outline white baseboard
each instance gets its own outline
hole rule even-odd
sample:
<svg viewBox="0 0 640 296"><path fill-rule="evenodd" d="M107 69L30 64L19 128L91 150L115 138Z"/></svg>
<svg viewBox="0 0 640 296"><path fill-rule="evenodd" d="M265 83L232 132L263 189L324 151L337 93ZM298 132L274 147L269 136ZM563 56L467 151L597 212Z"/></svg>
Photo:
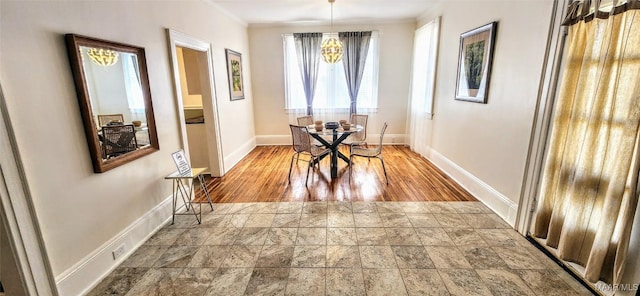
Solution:
<svg viewBox="0 0 640 296"><path fill-rule="evenodd" d="M224 157L224 161L225 175L230 170L241 160L250 152L256 147L256 138L254 137L248 141L241 145L234 151L230 153Z"/></svg>
<svg viewBox="0 0 640 296"><path fill-rule="evenodd" d="M256 146L282 145L291 145L291 135L290 134L286 135L256 135ZM385 134L383 141L383 145L402 145L406 144L406 134ZM367 134L367 143L372 144L379 142L379 134Z"/></svg>
<svg viewBox="0 0 640 296"><path fill-rule="evenodd" d="M110 273L140 246L167 223L171 219L172 203L172 197L170 196L119 233L90 254L55 278L59 294L63 296L68 295L84 295ZM122 244L125 246L125 253L115 261L112 256L112 251Z"/></svg>
<svg viewBox="0 0 640 296"><path fill-rule="evenodd" d="M514 202L478 178L438 152L430 148L428 159L449 176L478 199L490 208L510 225L514 228L518 209L518 204Z"/></svg>
<svg viewBox="0 0 640 296"><path fill-rule="evenodd" d="M256 145L259 146L282 145L291 145L292 143L292 136L290 135L257 135L256 138Z"/></svg>
<svg viewBox="0 0 640 296"><path fill-rule="evenodd" d="M406 135L404 134L385 134L384 138L383 139L383 145L406 145ZM374 143L370 140L375 139L379 141L379 134L375 134L367 137L369 143Z"/></svg>

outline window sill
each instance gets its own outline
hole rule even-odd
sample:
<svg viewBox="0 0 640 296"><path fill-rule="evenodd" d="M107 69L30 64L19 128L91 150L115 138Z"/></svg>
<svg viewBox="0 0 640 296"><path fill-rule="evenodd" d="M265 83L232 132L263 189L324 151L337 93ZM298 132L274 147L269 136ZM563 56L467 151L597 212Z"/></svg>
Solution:
<svg viewBox="0 0 640 296"><path fill-rule="evenodd" d="M314 112L324 113L328 113L332 112L337 113L349 113L349 109L347 108L313 108ZM289 114L296 113L306 113L306 108L285 108L285 113ZM377 107L375 108L359 108L357 109L358 113L364 112L367 113L377 113L378 109Z"/></svg>

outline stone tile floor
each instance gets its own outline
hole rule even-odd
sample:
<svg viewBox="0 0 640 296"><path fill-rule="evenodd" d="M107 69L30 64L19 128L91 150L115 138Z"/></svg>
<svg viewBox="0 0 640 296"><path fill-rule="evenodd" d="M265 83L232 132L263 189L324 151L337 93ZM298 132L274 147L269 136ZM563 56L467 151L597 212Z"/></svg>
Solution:
<svg viewBox="0 0 640 296"><path fill-rule="evenodd" d="M198 225L193 216L176 216L176 224L164 226L91 291L89 295L467 295L592 295L589 291L481 203L477 202L283 202L279 203L250 203L214 204L215 210L204 212L202 224Z"/></svg>

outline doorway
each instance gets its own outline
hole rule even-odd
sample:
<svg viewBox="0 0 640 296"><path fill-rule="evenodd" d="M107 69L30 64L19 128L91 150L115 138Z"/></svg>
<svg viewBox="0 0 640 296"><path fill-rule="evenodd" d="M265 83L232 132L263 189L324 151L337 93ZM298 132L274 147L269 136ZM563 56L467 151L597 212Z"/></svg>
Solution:
<svg viewBox="0 0 640 296"><path fill-rule="evenodd" d="M15 136L7 110L4 95L0 86L0 279L2 287L0 294L15 295L58 295L55 281L44 245L32 202L31 195L15 140Z"/></svg>
<svg viewBox="0 0 640 296"><path fill-rule="evenodd" d="M8 295L27 295L26 289L24 287L24 282L19 271L18 266L13 255L14 253L10 244L8 232L4 225L2 219L0 219L0 296L7 294ZM0 181L4 182L4 177ZM4 194L1 191L0 194Z"/></svg>
<svg viewBox="0 0 640 296"><path fill-rule="evenodd" d="M209 44L182 33L167 29L171 50L176 96L181 134L182 146L190 160L192 167L207 167L212 177L220 177L224 175L224 160L221 143L218 112L213 73L211 48Z"/></svg>

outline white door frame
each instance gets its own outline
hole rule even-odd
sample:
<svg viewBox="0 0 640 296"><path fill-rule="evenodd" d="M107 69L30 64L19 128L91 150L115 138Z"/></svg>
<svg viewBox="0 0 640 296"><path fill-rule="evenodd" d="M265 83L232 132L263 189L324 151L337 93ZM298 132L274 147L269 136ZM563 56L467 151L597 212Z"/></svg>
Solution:
<svg viewBox="0 0 640 296"><path fill-rule="evenodd" d="M544 162L545 153L553 112L560 72L563 65L563 56L566 33L566 27L561 26L568 4L568 0L554 0L546 52L540 83L536 108L531 135L520 199L515 225L516 230L526 236L529 230L536 204L536 199L538 194L539 184Z"/></svg>
<svg viewBox="0 0 640 296"><path fill-rule="evenodd" d="M57 289L38 223L29 189L18 150L1 86L0 87L0 212L0 216L8 232L9 241L15 260L19 274L28 295L58 295Z"/></svg>
<svg viewBox="0 0 640 296"><path fill-rule="evenodd" d="M184 108L180 82L180 76L176 50L176 46L192 49L201 52L205 52L207 57L207 69L201 69L201 74L204 70L209 78L208 84L202 84L203 92L203 103L205 111L208 109L213 112L205 112L205 123L213 121L213 125L209 124L206 125L206 131L210 156L213 154L218 159L210 160L211 166L209 169L212 175L218 177L223 176L225 172L224 165L224 156L222 148L218 109L213 70L213 63L212 46L205 42L183 33L170 29L166 29L169 40L175 89L175 94L178 110L181 134L182 146L189 157L187 133L185 119L183 110Z"/></svg>

